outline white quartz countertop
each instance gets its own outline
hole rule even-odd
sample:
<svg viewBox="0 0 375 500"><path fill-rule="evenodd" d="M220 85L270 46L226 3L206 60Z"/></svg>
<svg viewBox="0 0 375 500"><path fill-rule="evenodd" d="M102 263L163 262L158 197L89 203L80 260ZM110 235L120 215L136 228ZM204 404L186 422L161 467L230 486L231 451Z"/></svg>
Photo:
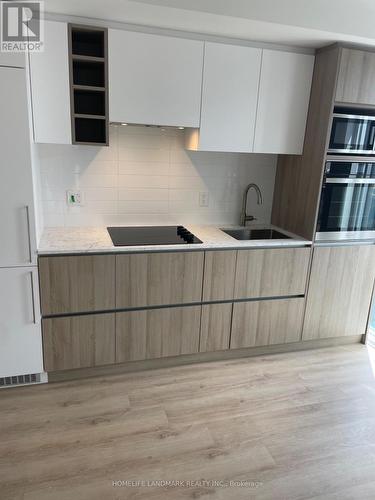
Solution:
<svg viewBox="0 0 375 500"><path fill-rule="evenodd" d="M191 225L185 224L186 228L202 241L202 244L169 245L128 246L114 247L106 227L52 227L44 229L38 248L38 255L66 254L109 253L167 251L224 249L260 248L309 246L312 242L272 225L256 224L252 223L247 227L256 228L272 228L282 232L291 237L287 239L261 240L238 240L226 234L218 226L202 225ZM224 229L235 229L240 226L225 226Z"/></svg>

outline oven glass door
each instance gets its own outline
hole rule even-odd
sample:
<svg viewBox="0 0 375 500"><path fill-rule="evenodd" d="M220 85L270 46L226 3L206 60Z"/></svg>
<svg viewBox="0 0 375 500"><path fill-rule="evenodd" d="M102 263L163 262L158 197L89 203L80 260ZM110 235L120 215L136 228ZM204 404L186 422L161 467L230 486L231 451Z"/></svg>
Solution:
<svg viewBox="0 0 375 500"><path fill-rule="evenodd" d="M365 117L353 115L345 115L335 114L333 120L329 149L329 153L344 153L375 154L374 148L375 146L375 117Z"/></svg>
<svg viewBox="0 0 375 500"><path fill-rule="evenodd" d="M327 179L323 186L318 221L317 232L340 232L371 231L375 231L375 179L356 179L351 181L350 179Z"/></svg>

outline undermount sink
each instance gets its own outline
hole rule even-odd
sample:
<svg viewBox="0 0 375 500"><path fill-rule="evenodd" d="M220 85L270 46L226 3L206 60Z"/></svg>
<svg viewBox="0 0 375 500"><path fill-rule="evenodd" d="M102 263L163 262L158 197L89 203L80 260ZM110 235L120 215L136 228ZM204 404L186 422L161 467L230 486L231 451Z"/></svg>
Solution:
<svg viewBox="0 0 375 500"><path fill-rule="evenodd" d="M238 240L255 240L278 239L289 239L290 237L276 230L272 229L262 229L243 228L239 229L223 229L223 232L234 238Z"/></svg>

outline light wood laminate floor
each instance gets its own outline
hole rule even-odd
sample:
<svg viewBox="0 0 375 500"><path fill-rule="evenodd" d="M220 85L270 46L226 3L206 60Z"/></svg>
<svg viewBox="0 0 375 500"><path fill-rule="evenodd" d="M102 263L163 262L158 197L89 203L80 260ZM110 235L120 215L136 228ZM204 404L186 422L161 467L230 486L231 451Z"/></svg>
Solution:
<svg viewBox="0 0 375 500"><path fill-rule="evenodd" d="M27 500L200 499L240 500L255 499L290 500L299 499L342 500L375 498L375 383L367 348L359 344L339 347L185 366L0 391L0 499L5 500L20 499ZM155 481L159 480L182 481L182 486L165 488L152 484L137 487L112 481ZM248 481L244 483L226 487L226 481ZM222 483L205 483L200 480L224 481Z"/></svg>

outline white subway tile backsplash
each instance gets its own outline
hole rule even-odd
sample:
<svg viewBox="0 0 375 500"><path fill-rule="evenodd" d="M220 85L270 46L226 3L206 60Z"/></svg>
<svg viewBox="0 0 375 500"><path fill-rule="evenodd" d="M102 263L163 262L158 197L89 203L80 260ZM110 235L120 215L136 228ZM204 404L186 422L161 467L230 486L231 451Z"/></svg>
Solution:
<svg viewBox="0 0 375 500"><path fill-rule="evenodd" d="M170 152L170 160L171 164L177 163L188 164L194 164L191 159L192 152L191 154L191 152L184 149L183 150L183 145L179 148L171 149Z"/></svg>
<svg viewBox="0 0 375 500"><path fill-rule="evenodd" d="M184 132L180 130L176 130L174 135L170 137L170 146L171 150L179 150L184 149L185 140L185 136Z"/></svg>
<svg viewBox="0 0 375 500"><path fill-rule="evenodd" d="M137 162L158 163L169 163L170 151L167 149L125 149L121 148L119 151L119 161L126 162Z"/></svg>
<svg viewBox="0 0 375 500"><path fill-rule="evenodd" d="M162 134L156 135L128 135L120 134L119 151L120 154L123 150L151 150L165 150L169 152L170 148L171 141L170 137Z"/></svg>
<svg viewBox="0 0 375 500"><path fill-rule="evenodd" d="M214 200L219 203L239 202L242 196L242 189L241 191L237 185L233 185L229 187L224 186L219 189L211 190L209 191L210 199Z"/></svg>
<svg viewBox="0 0 375 500"><path fill-rule="evenodd" d="M169 205L169 209L172 214L191 213L198 210L199 206L197 201L192 198L191 199L179 200L170 200Z"/></svg>
<svg viewBox="0 0 375 500"><path fill-rule="evenodd" d="M65 205L63 201L44 201L43 204L43 212L45 215L50 214L56 214L56 215L60 214L64 214L65 209Z"/></svg>
<svg viewBox="0 0 375 500"><path fill-rule="evenodd" d="M52 213L47 213L43 212L43 222L45 227L53 227L64 226L65 224L66 219L64 214Z"/></svg>
<svg viewBox="0 0 375 500"><path fill-rule="evenodd" d="M184 146L184 132L176 129L149 127L110 125L110 147L71 146L38 144L36 151L39 157L43 211L46 226L122 225L173 224L201 223L225 225L238 222L244 188L251 182L257 182L262 189L264 202L261 206L257 206L255 193L249 194L248 211L260 220L268 222L270 218L277 157L272 155L246 154L185 151ZM68 207L66 203L66 190L79 189L84 195L84 204L80 207ZM209 207L199 207L200 192L209 193Z"/></svg>
<svg viewBox="0 0 375 500"><path fill-rule="evenodd" d="M42 200L44 204L44 202L55 201L64 201L65 203L66 197L66 192L63 187L61 188L56 187L55 189L51 189L51 188L47 186L47 188L42 182L41 190L42 188Z"/></svg>
<svg viewBox="0 0 375 500"><path fill-rule="evenodd" d="M87 164L74 162L74 173L82 175L118 175L118 162L113 160L109 161L98 161L94 160ZM70 170L70 165L68 161L66 166L65 164L65 170Z"/></svg>
<svg viewBox="0 0 375 500"><path fill-rule="evenodd" d="M86 213L82 212L80 213L66 213L64 217L64 221L63 225L70 227L95 226L99 226L111 224L117 224L111 221L118 216L111 214L106 214Z"/></svg>
<svg viewBox="0 0 375 500"><path fill-rule="evenodd" d="M199 196L199 191L194 190L190 189L170 189L169 192L169 200L172 201L189 201L193 200L196 205L198 206Z"/></svg>
<svg viewBox="0 0 375 500"><path fill-rule="evenodd" d="M118 201L116 200L108 201L110 200L85 200L84 205L78 209L80 209L79 213L108 214L118 214Z"/></svg>
<svg viewBox="0 0 375 500"><path fill-rule="evenodd" d="M93 161L117 161L118 153L117 139L115 135L115 139L112 139L112 144L108 147L86 146L77 145L73 146L65 146L66 148L70 148L69 155L73 164L80 165L84 164L88 164ZM113 137L112 133L109 140L111 141L111 137Z"/></svg>
<svg viewBox="0 0 375 500"><path fill-rule="evenodd" d="M199 168L195 165L188 163L171 163L170 166L169 175L174 176L172 177L181 176L188 176L190 177L199 176Z"/></svg>
<svg viewBox="0 0 375 500"><path fill-rule="evenodd" d="M118 187L99 187L97 188L84 188L84 197L85 201L116 201L118 198Z"/></svg>
<svg viewBox="0 0 375 500"><path fill-rule="evenodd" d="M186 189L202 191L208 190L208 188L211 179L204 179L200 177L196 176L195 177L191 176L187 177L179 176L171 176L169 181L169 185L170 189ZM213 178L211 182L214 182Z"/></svg>
<svg viewBox="0 0 375 500"><path fill-rule="evenodd" d="M169 162L164 163L144 162L138 162L136 163L119 161L119 165L118 172L121 175L129 175L146 176L153 175L164 176L168 176L170 172Z"/></svg>
<svg viewBox="0 0 375 500"><path fill-rule="evenodd" d="M168 176L148 175L150 176L122 175L118 175L118 186L126 188L157 188L161 189L163 188L167 189L169 186L169 180Z"/></svg>
<svg viewBox="0 0 375 500"><path fill-rule="evenodd" d="M117 187L108 188L104 187L90 188L85 187L82 190L84 194L84 201L114 201L118 199L118 191Z"/></svg>
<svg viewBox="0 0 375 500"><path fill-rule="evenodd" d="M148 213L134 213L120 214L117 218L112 220L109 224L113 225L117 224L122 225L165 225L176 224L176 221L170 217L170 214L164 213L154 213L153 211Z"/></svg>
<svg viewBox="0 0 375 500"><path fill-rule="evenodd" d="M154 200L150 201L118 201L118 209L119 213L129 214L134 213L134 214L151 213L168 213L168 200L164 201L157 201Z"/></svg>
<svg viewBox="0 0 375 500"><path fill-rule="evenodd" d="M164 201L168 200L168 196L169 192L168 189L152 189L122 188L118 188L118 199L121 201Z"/></svg>
<svg viewBox="0 0 375 500"><path fill-rule="evenodd" d="M203 177L195 176L197 177L170 176L170 182L169 187L172 189L189 189L193 190L206 191L229 190L233 189L237 187L237 181L234 179L228 177L224 178L216 177Z"/></svg>
<svg viewBox="0 0 375 500"><path fill-rule="evenodd" d="M85 173L78 177L76 184L77 187L83 188L87 187L88 188L112 188L117 186L118 182L118 175L93 175Z"/></svg>

